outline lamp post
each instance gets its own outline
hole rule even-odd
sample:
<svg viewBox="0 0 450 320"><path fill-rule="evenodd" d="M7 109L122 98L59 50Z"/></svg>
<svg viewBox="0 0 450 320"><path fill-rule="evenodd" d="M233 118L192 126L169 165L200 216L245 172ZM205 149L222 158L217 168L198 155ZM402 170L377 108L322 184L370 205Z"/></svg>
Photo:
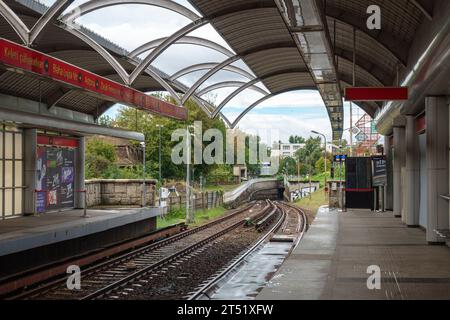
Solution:
<svg viewBox="0 0 450 320"><path fill-rule="evenodd" d="M146 207L147 203L146 198L146 159L146 144L145 142L141 142L140 144L142 148L143 154L143 160L142 158L143 164L143 180L142 199L142 207Z"/></svg>
<svg viewBox="0 0 450 320"><path fill-rule="evenodd" d="M190 133L190 129L194 127L192 126L187 126L186 133L186 145L187 143L186 150L186 223L188 224L193 222L193 220L190 214L190 182L190 173L191 151L191 136L194 136L194 134Z"/></svg>
<svg viewBox="0 0 450 320"><path fill-rule="evenodd" d="M319 132L312 130L314 131L310 131L314 134L316 134L322 136L324 139L325 148L324 163L325 175L327 171L327 163L326 159L327 149L327 140L325 135Z"/></svg>
<svg viewBox="0 0 450 320"><path fill-rule="evenodd" d="M156 127L159 128L159 143L158 152L159 170L159 180L160 184L159 193L159 207L161 207L161 198L162 192L161 194L162 188L162 176L161 157L161 129L165 126L157 124Z"/></svg>
<svg viewBox="0 0 450 320"><path fill-rule="evenodd" d="M324 178L325 190L327 190L327 140L325 135L319 132L313 130L312 133L315 134L322 136L324 139L324 145L325 149L324 154L324 166L325 176Z"/></svg>
<svg viewBox="0 0 450 320"><path fill-rule="evenodd" d="M162 180L161 161L161 129L165 127L164 126L160 124L157 124L156 126L159 130L159 135L158 154L158 162L159 184L160 182L159 191L159 205L161 208L161 198Z"/></svg>

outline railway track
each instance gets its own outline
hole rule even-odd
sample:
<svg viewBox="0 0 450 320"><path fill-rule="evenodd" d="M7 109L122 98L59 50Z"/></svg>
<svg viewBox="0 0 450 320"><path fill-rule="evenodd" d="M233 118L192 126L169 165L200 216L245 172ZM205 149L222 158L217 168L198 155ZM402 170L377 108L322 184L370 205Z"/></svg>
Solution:
<svg viewBox="0 0 450 320"><path fill-rule="evenodd" d="M273 204L280 214L280 218L276 224L267 232L251 247L233 260L223 269L199 287L186 298L189 300L200 300L206 298L210 299L210 298L220 287L226 280L231 275L245 262L245 259L261 248L262 244L268 241L281 241L294 242L289 253L298 245L308 227L306 214L299 208L282 202L274 202Z"/></svg>
<svg viewBox="0 0 450 320"><path fill-rule="evenodd" d="M232 212L228 215L201 227L186 231L156 243L148 245L113 259L92 266L82 271L81 280L82 285L80 290L68 290L65 277L30 290L25 291L11 298L16 299L55 300L78 300L101 299L111 299L118 298L116 292L125 286L127 290L121 291L122 297L133 291L133 288L139 288L145 282L145 278L156 273L166 273L168 264L173 267L178 261L182 261L196 255L209 245L218 239L244 225L248 217L255 221L263 219L268 212L274 209L274 204L267 202L257 202L246 207Z"/></svg>

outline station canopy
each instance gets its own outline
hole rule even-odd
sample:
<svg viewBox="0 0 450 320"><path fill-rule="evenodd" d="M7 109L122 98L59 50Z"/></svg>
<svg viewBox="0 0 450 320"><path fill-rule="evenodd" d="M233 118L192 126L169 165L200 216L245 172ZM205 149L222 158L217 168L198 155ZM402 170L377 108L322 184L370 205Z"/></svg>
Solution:
<svg viewBox="0 0 450 320"><path fill-rule="evenodd" d="M334 141L342 137L344 114L342 97L344 88L349 86L376 87L395 85L399 68L405 67L415 32L425 19L430 19L434 1L406 0L387 1L375 0L189 0L195 11L177 2L169 0L94 0L82 2L78 7L70 7L74 1L55 1L50 7L33 0L0 1L0 33L3 38L28 47L142 92L167 91L180 107L191 97L212 117L220 116L233 128L247 113L267 99L285 92L304 89L318 89L329 113ZM95 32L79 25L74 21L80 16L111 6L130 4L150 5L169 10L189 19L189 23L170 36L152 40L130 52L113 43ZM0 77L0 92L39 101L99 117L115 103L66 86L55 81L47 81L3 68ZM170 47L180 43L204 47L222 53L227 58L219 63L206 62L187 67L173 74L168 74L154 66L155 60ZM250 105L232 122L220 113L231 100L248 88L262 93L263 97ZM229 45L230 49L209 40L189 35L194 31L209 23ZM368 16L367 7L378 4L382 9L382 30L369 30L366 25ZM246 77L247 81L227 81L215 83L205 88L201 86L221 70L227 70ZM217 105L213 105L201 97L210 91L227 87L237 87L228 97ZM208 70L192 85L183 84L179 79L183 76L200 70ZM378 102L362 102L358 105L372 117L382 106ZM251 73L234 64L239 61L246 63Z"/></svg>

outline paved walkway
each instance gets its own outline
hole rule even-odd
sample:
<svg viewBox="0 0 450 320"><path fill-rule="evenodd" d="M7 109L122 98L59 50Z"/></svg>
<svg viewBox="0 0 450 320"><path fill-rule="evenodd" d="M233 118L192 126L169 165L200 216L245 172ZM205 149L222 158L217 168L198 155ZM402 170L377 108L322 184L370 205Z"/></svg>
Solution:
<svg viewBox="0 0 450 320"><path fill-rule="evenodd" d="M322 210L299 246L285 262L267 287L258 295L257 299L293 300L314 299L450 299L450 248L443 246L431 246L426 243L424 230L413 228L408 228L390 213L379 214L366 211L353 211L345 213L330 213ZM381 268L381 290L368 290L367 285L367 267L375 264Z"/></svg>
<svg viewBox="0 0 450 320"><path fill-rule="evenodd" d="M123 209L119 208L115 209L110 208L103 210L88 210L89 218L82 218L83 210L74 210L57 213L47 213L40 216L33 216L21 217L0 221L0 256L68 240L89 235L158 216L162 212L157 208L133 208Z"/></svg>

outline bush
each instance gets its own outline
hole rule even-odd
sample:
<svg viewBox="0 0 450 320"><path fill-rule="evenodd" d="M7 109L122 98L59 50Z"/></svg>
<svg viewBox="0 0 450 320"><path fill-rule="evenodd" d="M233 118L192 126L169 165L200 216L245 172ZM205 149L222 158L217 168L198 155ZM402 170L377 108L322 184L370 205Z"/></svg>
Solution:
<svg viewBox="0 0 450 320"><path fill-rule="evenodd" d="M107 178L106 176L108 171L112 170L115 165L116 157L115 149L114 145L110 144L99 139L88 140L86 147L86 164L85 162L86 177L87 179L98 178Z"/></svg>

